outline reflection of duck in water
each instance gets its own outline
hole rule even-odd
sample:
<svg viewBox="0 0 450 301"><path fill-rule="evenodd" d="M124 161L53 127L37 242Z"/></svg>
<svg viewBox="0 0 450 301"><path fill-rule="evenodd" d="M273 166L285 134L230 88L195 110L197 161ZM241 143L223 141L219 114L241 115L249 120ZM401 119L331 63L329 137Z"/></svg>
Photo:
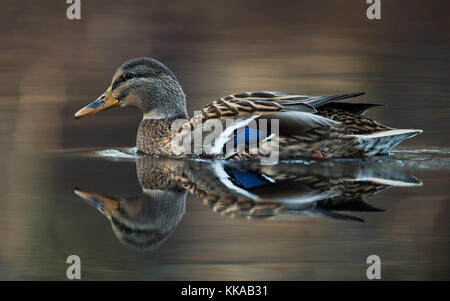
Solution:
<svg viewBox="0 0 450 301"><path fill-rule="evenodd" d="M215 211L227 215L276 219L300 216L317 216L362 221L361 219L336 213L335 211L381 211L367 203L365 199L389 187L404 186L418 186L422 183L414 177L391 169L372 169L357 165L341 164L337 163L333 166L318 164L313 166L294 164L281 164L269 166L263 166L256 164L238 165L215 162L201 168L201 172L190 174L183 181L183 186L193 194L200 198ZM206 174L214 175L215 182L210 182L211 177Z"/></svg>
<svg viewBox="0 0 450 301"><path fill-rule="evenodd" d="M257 164L240 164L202 161L161 159L150 157L137 158L136 164L138 178L143 190L141 196L127 199L119 199L77 189L75 193L99 209L111 222L115 234L122 242L140 249L152 249L162 244L171 235L184 214L187 191L200 199L215 211L225 215L258 218L278 219L305 216L327 217L335 219L363 221L359 218L341 214L335 211L381 211L367 203L367 198L389 187L422 185L418 179L401 172L383 167L373 168L336 162L333 167L320 164L309 165L291 164L282 164L270 166L261 166Z"/></svg>

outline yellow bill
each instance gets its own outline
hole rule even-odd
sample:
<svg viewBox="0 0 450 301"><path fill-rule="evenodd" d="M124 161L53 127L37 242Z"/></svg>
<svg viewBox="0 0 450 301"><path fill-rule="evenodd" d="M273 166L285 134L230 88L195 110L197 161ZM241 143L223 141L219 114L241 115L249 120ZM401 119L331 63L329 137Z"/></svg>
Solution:
<svg viewBox="0 0 450 301"><path fill-rule="evenodd" d="M100 111L101 111L120 105L120 102L117 100L112 96L111 87L109 87L98 99L82 108L77 112L74 115L76 119L83 117L83 116L92 115Z"/></svg>
<svg viewBox="0 0 450 301"><path fill-rule="evenodd" d="M116 209L120 206L120 201L119 199L100 194L93 192L85 191L75 188L74 193L86 201L97 209L103 214L109 218L110 218L112 211Z"/></svg>

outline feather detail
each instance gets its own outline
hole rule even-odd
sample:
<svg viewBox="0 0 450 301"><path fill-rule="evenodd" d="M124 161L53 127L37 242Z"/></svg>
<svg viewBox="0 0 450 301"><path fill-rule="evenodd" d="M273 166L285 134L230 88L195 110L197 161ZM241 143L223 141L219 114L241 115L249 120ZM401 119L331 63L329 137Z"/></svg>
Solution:
<svg viewBox="0 0 450 301"><path fill-rule="evenodd" d="M349 113L359 115L363 115L370 109L376 107L385 106L381 104L361 103L354 103L338 102L334 102L332 103L327 104L327 107L340 110L345 111Z"/></svg>
<svg viewBox="0 0 450 301"><path fill-rule="evenodd" d="M291 95L279 92L246 92L227 96L217 100L206 106L202 111L203 121L212 118L233 118L252 115L268 115L284 111L295 111L313 113L317 111L311 106L303 101L312 97L301 95Z"/></svg>
<svg viewBox="0 0 450 301"><path fill-rule="evenodd" d="M315 128L335 126L341 123L339 121L335 121L321 116L309 113L293 111L289 111L287 112L282 112L271 115L270 118L275 118L279 119L279 124L280 134L284 135L305 133Z"/></svg>
<svg viewBox="0 0 450 301"><path fill-rule="evenodd" d="M365 94L365 92L358 92L360 93L344 94L338 95L322 96L312 97L309 99L305 100L305 104L306 103L316 108L332 102L335 102L340 100L359 96Z"/></svg>
<svg viewBox="0 0 450 301"><path fill-rule="evenodd" d="M335 102L343 99L355 97L365 93L360 93L320 96L295 95L279 92L262 91L238 93L221 98L204 107L200 115L194 116L189 122L191 130L195 128L199 121L203 128L203 139L214 133L214 142L208 150L204 150L200 156L231 160L259 160L263 153L270 153L273 142L279 145L279 159L293 159L301 157L314 157L314 154L320 154L320 158L353 157L368 156L386 153L407 137L421 132L405 133L386 126L362 115L369 109L379 104ZM258 121L262 119L278 120L279 131L274 134L272 128L272 122L267 122L267 127L260 128ZM154 139L138 139L138 149L147 153L159 154L164 152L153 148L148 150L142 148L140 142ZM220 121L224 132L218 133L208 125L208 122ZM229 119L236 119L234 123L229 123Z"/></svg>

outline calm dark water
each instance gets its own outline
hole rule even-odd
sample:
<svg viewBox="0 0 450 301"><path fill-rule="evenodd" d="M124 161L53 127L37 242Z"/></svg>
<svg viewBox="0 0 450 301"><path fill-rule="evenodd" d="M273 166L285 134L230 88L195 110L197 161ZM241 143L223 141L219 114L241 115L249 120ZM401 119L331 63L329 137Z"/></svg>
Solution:
<svg viewBox="0 0 450 301"><path fill-rule="evenodd" d="M449 225L448 177L450 166L449 152L437 159L425 153L396 153L394 158L378 158L364 162L358 160L317 162L311 161L282 164L270 167L240 166L223 166L228 176L236 178L239 171L259 175L263 173L280 183L244 189L263 198L253 203L244 193L228 190L223 180L216 176L217 163L146 158L123 157L123 153L113 150L105 152L73 152L15 156L8 161L8 181L2 195L2 277L6 279L65 279L65 257L75 253L82 259L82 279L173 279L177 280L264 279L365 279L366 257L375 253L382 259L382 279L448 279ZM188 192L173 183L175 177L182 178Z"/></svg>
<svg viewBox="0 0 450 301"><path fill-rule="evenodd" d="M449 127L450 19L446 2L383 1L382 21L367 21L364 1L285 1L281 4L270 1L191 1L188 7L183 1L129 1L128 5L104 0L82 2L82 21L66 20L64 0L41 3L34 1L2 1L0 24L0 162L2 169L0 176L0 279L66 279L67 255L79 255L82 262L82 279L215 280L366 280L367 256L377 254L382 260L382 279L391 280L449 279L450 230L448 218L450 207L449 191L450 159ZM240 91L273 90L318 95L358 91L367 91L360 101L384 103L386 107L373 109L368 115L392 127L424 129L424 134L404 142L392 156L368 160L285 162L276 167L232 166L205 162L136 158L130 149L134 144L140 113L130 108L112 110L84 120L74 121L73 113L105 90L116 67L127 59L140 56L157 57L174 71L188 96L188 113L219 97ZM243 174L250 176L263 186L238 183ZM243 191L230 191L226 178L233 179ZM250 199L254 194L263 199L262 203ZM301 206L292 206L292 199L301 200ZM269 185L267 178L277 181Z"/></svg>

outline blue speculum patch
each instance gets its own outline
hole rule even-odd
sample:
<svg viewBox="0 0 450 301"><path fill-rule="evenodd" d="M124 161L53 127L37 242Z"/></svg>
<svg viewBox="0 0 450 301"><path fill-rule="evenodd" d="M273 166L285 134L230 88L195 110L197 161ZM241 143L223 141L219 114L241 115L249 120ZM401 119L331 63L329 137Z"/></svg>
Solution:
<svg viewBox="0 0 450 301"><path fill-rule="evenodd" d="M245 171L241 171L233 169L230 171L232 174L234 179L246 189L264 185L268 183L267 182L259 176L254 173Z"/></svg>
<svg viewBox="0 0 450 301"><path fill-rule="evenodd" d="M256 144L258 140L259 142L260 136L264 137L266 133L267 132L259 130L253 128L245 127L245 129L237 134L234 138L234 144L238 146L238 143L244 143L245 141L245 145L248 146L254 144Z"/></svg>

